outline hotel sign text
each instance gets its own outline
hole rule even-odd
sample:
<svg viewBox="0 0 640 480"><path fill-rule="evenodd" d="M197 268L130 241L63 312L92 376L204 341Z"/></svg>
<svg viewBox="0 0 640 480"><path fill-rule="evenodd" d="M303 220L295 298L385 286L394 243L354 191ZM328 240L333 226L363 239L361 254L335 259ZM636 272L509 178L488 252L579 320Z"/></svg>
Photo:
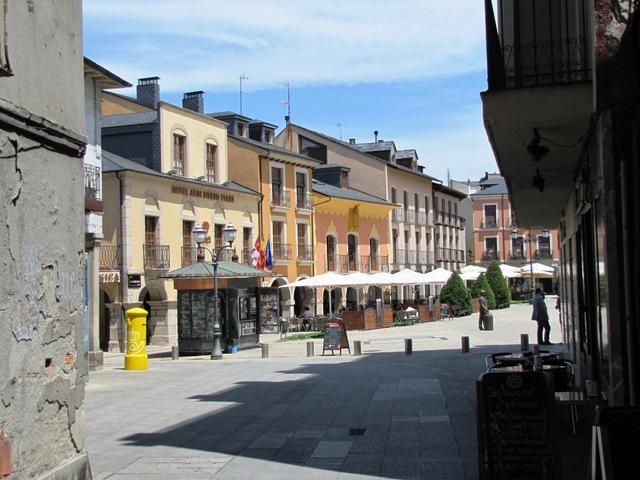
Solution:
<svg viewBox="0 0 640 480"><path fill-rule="evenodd" d="M234 198L233 195L220 194L212 192L205 191L197 189L177 186L172 186L172 193L187 196L206 199L215 200L219 200L225 202L234 202Z"/></svg>

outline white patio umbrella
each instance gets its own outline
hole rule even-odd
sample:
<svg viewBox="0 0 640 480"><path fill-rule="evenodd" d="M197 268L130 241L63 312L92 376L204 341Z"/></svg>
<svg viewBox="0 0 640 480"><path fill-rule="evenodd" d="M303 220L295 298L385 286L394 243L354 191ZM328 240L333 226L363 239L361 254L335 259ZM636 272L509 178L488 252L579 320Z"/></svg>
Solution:
<svg viewBox="0 0 640 480"><path fill-rule="evenodd" d="M425 284L426 282L425 274L420 273L410 269L404 269L391 275L395 278L402 284L409 285L413 284L416 285Z"/></svg>
<svg viewBox="0 0 640 480"><path fill-rule="evenodd" d="M329 293L329 318L332 318L332 310L331 293L333 288L352 285L346 275L339 274L332 272L325 272L325 273L280 286L279 288L312 287L323 287L328 289Z"/></svg>
<svg viewBox="0 0 640 480"><path fill-rule="evenodd" d="M487 269L483 267L475 265L468 265L464 267L460 270L461 274L472 272L484 273L488 270Z"/></svg>
<svg viewBox="0 0 640 480"><path fill-rule="evenodd" d="M547 271L551 272L551 273L555 272L555 271L554 267L546 265L539 263L536 262L531 265L532 266L534 270ZM531 266L526 264L521 267L523 268L528 268Z"/></svg>
<svg viewBox="0 0 640 480"><path fill-rule="evenodd" d="M471 271L464 272L460 274L460 276L463 280L467 281L468 280L473 280L473 281L477 280L480 275L483 272L470 270Z"/></svg>
<svg viewBox="0 0 640 480"><path fill-rule="evenodd" d="M372 280L376 282L370 285L401 285L401 279L395 277L394 275L387 272L378 272L371 275Z"/></svg>
<svg viewBox="0 0 640 480"><path fill-rule="evenodd" d="M438 268L434 270L425 274L425 284L445 284L448 280L452 273L452 272L442 268Z"/></svg>
<svg viewBox="0 0 640 480"><path fill-rule="evenodd" d="M521 268L520 276L528 278L532 277L535 278L554 278L554 272L548 270L536 269L534 265L533 271L529 266Z"/></svg>
<svg viewBox="0 0 640 480"><path fill-rule="evenodd" d="M520 268L516 267L506 264L502 263L504 264L500 264L500 268L502 273L505 278L517 278L521 277L521 273Z"/></svg>

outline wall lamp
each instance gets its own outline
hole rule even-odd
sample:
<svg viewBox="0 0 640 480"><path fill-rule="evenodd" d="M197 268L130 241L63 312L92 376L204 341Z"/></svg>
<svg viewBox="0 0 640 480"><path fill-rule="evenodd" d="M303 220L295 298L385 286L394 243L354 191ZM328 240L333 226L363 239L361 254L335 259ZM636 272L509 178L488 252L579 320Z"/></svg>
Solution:
<svg viewBox="0 0 640 480"><path fill-rule="evenodd" d="M533 128L534 136L528 145L527 145L526 149L530 156L533 161L538 162L542 160L549 152L549 148L543 145L540 145L540 141L542 140L537 128Z"/></svg>

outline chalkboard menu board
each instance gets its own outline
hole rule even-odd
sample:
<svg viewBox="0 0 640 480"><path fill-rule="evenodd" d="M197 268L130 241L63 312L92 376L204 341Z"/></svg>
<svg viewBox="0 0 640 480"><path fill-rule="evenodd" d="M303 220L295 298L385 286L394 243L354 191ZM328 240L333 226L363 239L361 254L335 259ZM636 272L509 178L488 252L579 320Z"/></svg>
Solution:
<svg viewBox="0 0 640 480"><path fill-rule="evenodd" d="M341 321L337 321L329 324L325 330L323 344L323 356L326 350L330 350L334 355L334 350L339 350L341 355L343 349L348 349L350 354L350 350L345 324Z"/></svg>
<svg viewBox="0 0 640 480"><path fill-rule="evenodd" d="M489 372L483 375L478 383L478 434L480 478L486 480L551 480L559 478L558 458L552 426L552 413L553 389L549 387L550 378L542 372L531 371L529 372L505 373Z"/></svg>

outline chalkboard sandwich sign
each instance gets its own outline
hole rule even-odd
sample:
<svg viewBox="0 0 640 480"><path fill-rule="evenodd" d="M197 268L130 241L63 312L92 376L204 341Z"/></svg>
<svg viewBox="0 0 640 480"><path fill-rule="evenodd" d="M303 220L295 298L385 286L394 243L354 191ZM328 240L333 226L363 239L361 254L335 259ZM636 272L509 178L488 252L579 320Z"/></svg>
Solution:
<svg viewBox="0 0 640 480"><path fill-rule="evenodd" d="M330 323L325 330L323 344L323 356L326 350L330 350L333 356L336 349L342 354L342 349L347 349L350 355L350 348L345 325L343 321L338 320Z"/></svg>

